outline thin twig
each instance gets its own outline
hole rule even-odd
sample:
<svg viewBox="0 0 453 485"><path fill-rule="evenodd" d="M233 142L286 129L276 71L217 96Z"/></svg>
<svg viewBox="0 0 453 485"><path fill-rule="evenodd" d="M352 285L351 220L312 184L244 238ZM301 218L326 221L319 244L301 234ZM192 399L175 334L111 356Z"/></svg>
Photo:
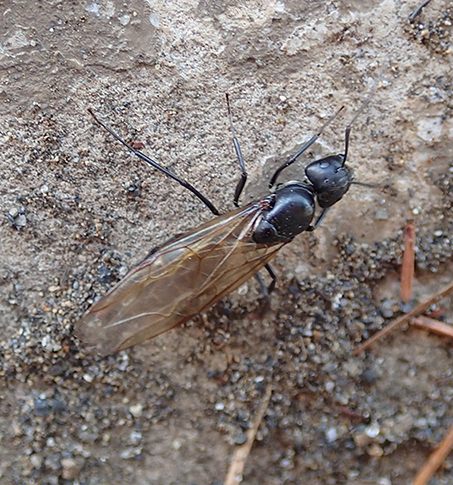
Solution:
<svg viewBox="0 0 453 485"><path fill-rule="evenodd" d="M412 291L414 274L415 252L415 229L414 220L409 220L404 230L404 249L402 266L401 271L401 277L400 298L405 303L409 302L412 296Z"/></svg>
<svg viewBox="0 0 453 485"><path fill-rule="evenodd" d="M248 456L250 452L258 430L263 419L269 403L272 392L272 388L269 384L267 388L254 422L253 427L248 430L246 442L242 445L236 448L232 460L224 485L236 485L242 481L243 473Z"/></svg>
<svg viewBox="0 0 453 485"><path fill-rule="evenodd" d="M453 446L453 427L451 427L445 438L444 438L439 446L431 455L428 460L425 464L417 474L412 484L413 485L427 485L430 479L436 471L441 465L450 452Z"/></svg>
<svg viewBox="0 0 453 485"><path fill-rule="evenodd" d="M411 324L416 327L446 337L453 338L453 326L437 320L424 316L419 316L411 321Z"/></svg>
<svg viewBox="0 0 453 485"><path fill-rule="evenodd" d="M452 283L438 293L419 305L410 312L400 317L384 328L366 341L352 353L356 355L369 347L378 340L382 338L412 319L413 318L417 317L425 311L432 305L453 292L453 283Z"/></svg>

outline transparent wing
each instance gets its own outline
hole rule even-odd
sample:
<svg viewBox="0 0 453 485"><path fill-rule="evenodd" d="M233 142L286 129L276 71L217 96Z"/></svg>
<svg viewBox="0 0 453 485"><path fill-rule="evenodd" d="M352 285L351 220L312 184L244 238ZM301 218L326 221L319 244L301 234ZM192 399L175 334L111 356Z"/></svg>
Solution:
<svg viewBox="0 0 453 485"><path fill-rule="evenodd" d="M94 304L76 326L76 332L80 339L101 354L109 354L138 344L187 321L198 313L206 309L246 281L267 263L284 244L280 243L271 247L256 244L252 238L253 227L262 210L259 201L218 217L183 236L167 243L149 256L102 298Z"/></svg>

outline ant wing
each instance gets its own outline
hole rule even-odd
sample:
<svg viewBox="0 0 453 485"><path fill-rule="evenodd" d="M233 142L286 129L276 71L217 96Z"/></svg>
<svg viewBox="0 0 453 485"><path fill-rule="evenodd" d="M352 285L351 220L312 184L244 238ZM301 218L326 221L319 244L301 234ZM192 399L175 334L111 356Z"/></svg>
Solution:
<svg viewBox="0 0 453 485"><path fill-rule="evenodd" d="M104 355L125 349L145 341L187 321L200 312L205 310L245 282L271 260L284 243L269 246L255 243L252 238L254 227L262 212L261 202L256 202L222 215L186 234L165 244L151 254L112 289L89 309L76 326L76 332L80 339L99 353Z"/></svg>

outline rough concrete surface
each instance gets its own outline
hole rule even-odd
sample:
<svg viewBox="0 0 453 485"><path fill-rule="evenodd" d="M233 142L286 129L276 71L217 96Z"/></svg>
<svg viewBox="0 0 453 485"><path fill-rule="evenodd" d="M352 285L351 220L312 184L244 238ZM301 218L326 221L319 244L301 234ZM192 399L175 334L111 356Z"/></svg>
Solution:
<svg viewBox="0 0 453 485"><path fill-rule="evenodd" d="M409 218L415 221L417 235L414 301L420 301L451 281L453 240L452 4L434 0L412 21L408 19L422 1L183 1L17 1L2 2L0 21L1 135L0 174L0 339L2 358L0 417L0 475L2 484L223 484L234 448L243 442L267 386L274 388L271 401L247 462L243 482L249 484L294 484L407 485L453 423L453 354L450 341L413 329L400 330L358 357L351 350L414 303L402 307L398 292L404 226ZM230 211L239 170L226 112L225 93L230 94L235 129L249 174L249 184L241 202L264 193L273 170L308 139L342 104L346 108L286 176L301 178L306 162L344 149L344 128L377 85L373 99L353 125L349 157L356 179L378 187L353 186L313 233L301 235L279 253L273 264L278 277L277 289L265 302L254 279L189 324L131 350L104 358L89 355L74 335L72 326L88 307L160 243L213 217L193 195L136 158L97 125L86 111L89 107L128 141L193 184L223 211ZM453 462L450 456L430 484L453 484ZM450 300L438 305L448 323L453 317Z"/></svg>

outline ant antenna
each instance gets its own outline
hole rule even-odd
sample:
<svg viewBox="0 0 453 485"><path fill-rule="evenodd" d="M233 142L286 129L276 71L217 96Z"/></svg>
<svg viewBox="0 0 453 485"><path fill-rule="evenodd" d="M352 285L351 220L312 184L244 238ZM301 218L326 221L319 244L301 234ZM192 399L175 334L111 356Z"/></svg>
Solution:
<svg viewBox="0 0 453 485"><path fill-rule="evenodd" d="M346 128L345 135L345 151L343 157L344 158L342 166L344 166L346 162L348 151L350 134L353 123L355 122L358 117L368 105L370 102L377 88L377 87L378 86L374 87L372 91L368 97L363 103L350 122Z"/></svg>
<svg viewBox="0 0 453 485"><path fill-rule="evenodd" d="M326 127L333 121L344 108L343 105L338 111L331 116L321 128L309 141L305 143L297 153L286 162L278 168L272 177L268 187L270 188L274 187L275 184L278 177L283 170L293 164L301 154L307 150L319 137L323 132Z"/></svg>
<svg viewBox="0 0 453 485"><path fill-rule="evenodd" d="M238 207L239 206L238 201L241 194L245 185L247 178L247 174L240 147L238 141L236 137L235 132L233 125L230 104L229 99L229 95L230 94L226 93L226 98L230 128L232 133L233 141L235 149L238 159L241 171L241 179L239 180L235 190L234 201L234 205Z"/></svg>

